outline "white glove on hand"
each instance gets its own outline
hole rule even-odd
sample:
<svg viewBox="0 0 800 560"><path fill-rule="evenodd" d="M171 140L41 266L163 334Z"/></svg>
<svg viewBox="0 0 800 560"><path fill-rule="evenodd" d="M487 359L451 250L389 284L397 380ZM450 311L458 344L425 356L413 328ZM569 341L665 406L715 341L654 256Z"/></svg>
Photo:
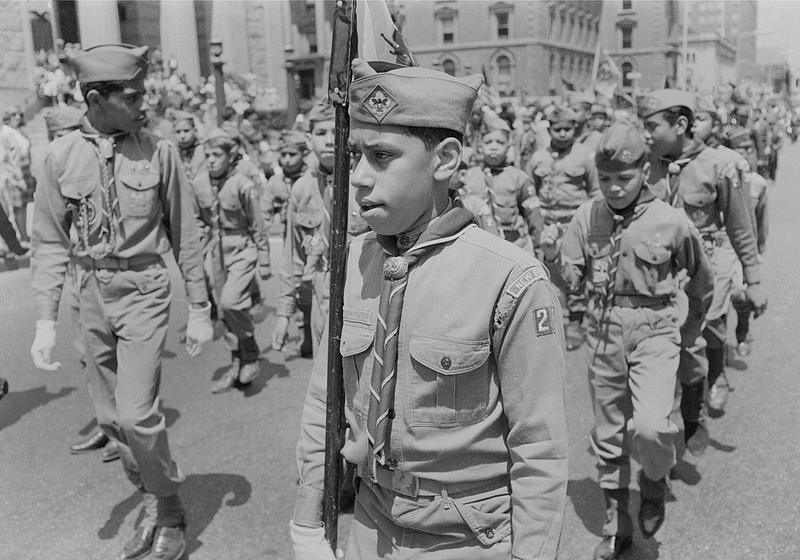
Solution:
<svg viewBox="0 0 800 560"><path fill-rule="evenodd" d="M51 362L51 352L55 346L56 336L55 328L56 322L52 320L38 320L36 323L35 337L30 350L31 356L36 367L39 369L47 371L57 371L61 366L60 362Z"/></svg>
<svg viewBox="0 0 800 560"><path fill-rule="evenodd" d="M335 556L325 537L325 531L324 527L308 527L295 524L294 521L290 521L290 533L295 560L340 560L344 558L344 554L342 550L338 549Z"/></svg>
<svg viewBox="0 0 800 560"><path fill-rule="evenodd" d="M188 354L192 357L197 357L202 351L202 346L207 343L213 340L214 331L212 322L210 316L211 306L209 302L204 307L199 309L194 309L190 307L189 312L186 331L186 349Z"/></svg>

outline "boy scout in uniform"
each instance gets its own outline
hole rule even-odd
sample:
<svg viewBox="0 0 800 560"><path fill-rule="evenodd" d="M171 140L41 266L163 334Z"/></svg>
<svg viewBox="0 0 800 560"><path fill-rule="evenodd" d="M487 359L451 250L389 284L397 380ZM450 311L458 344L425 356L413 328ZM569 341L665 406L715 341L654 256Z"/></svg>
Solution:
<svg viewBox="0 0 800 560"><path fill-rule="evenodd" d="M462 177L461 193L466 197L475 197L485 201L485 206L490 213L491 219L487 225L491 230L499 231L502 238L523 248L532 253L533 247L531 236L531 231L541 231L541 215L538 208L539 204L533 184L529 176L523 171L510 165L507 160L510 130L504 120L499 127L487 131L483 136L479 151L482 156L483 166L469 168Z"/></svg>
<svg viewBox="0 0 800 560"><path fill-rule="evenodd" d="M692 138L693 110L696 105L696 95L685 91L665 89L649 93L639 105L639 114L644 122L646 138L652 149L651 184L657 184L657 194L672 205L683 209L702 236L714 270L714 297L706 316L707 324L697 343L682 349L679 379L682 385L681 410L685 427L685 437L689 451L701 455L708 443L708 433L703 416L704 382L712 387L724 370L726 329L725 315L730 303L737 257L741 265L747 287L746 300L757 316L766 310L767 301L760 285L760 267L748 193L742 188L740 172L734 159Z"/></svg>
<svg viewBox="0 0 800 560"><path fill-rule="evenodd" d="M312 147L316 161L297 181L292 188L287 215L287 233L284 243L283 258L279 281L279 302L277 311L278 319L273 334L273 348L281 349L286 337L289 320L296 308L298 295L302 283L308 283L312 294L311 317L312 340L315 353L324 328L327 323L329 294L329 264L328 260L330 225L330 213L333 184L333 165L335 120L333 107L326 103L313 107L308 116ZM353 237L367 230L358 214L352 188L349 199L348 236Z"/></svg>
<svg viewBox="0 0 800 560"><path fill-rule="evenodd" d="M169 275L162 256L172 250L183 273L190 307L186 349L194 356L213 335L197 230L193 218L190 193L175 147L143 131L146 105L143 95L147 48L105 44L81 52L71 59L89 109L79 129L50 144L36 196L32 266L32 282L39 318L31 353L37 367L51 371L60 365L51 361L58 307L67 266L73 253L82 271L79 290L80 326L86 354L86 370L100 428L119 444L124 471L137 488L144 493L144 518L119 558L139 558L148 553L153 560L173 560L183 555L185 515L177 490L185 477L171 457L159 396L161 357L166 337L171 297ZM70 226L78 232L78 244L70 243Z"/></svg>
<svg viewBox="0 0 800 560"><path fill-rule="evenodd" d="M563 394L565 360L558 299L543 267L531 254L472 225L472 215L448 198L448 182L460 164L461 138L482 77L458 79L437 71L374 62L381 72L356 59L350 93L352 181L363 217L373 231L353 239L349 247L340 350L344 366L345 416L350 427L342 453L358 472L358 490L347 550L347 559L420 558L441 560L530 558L553 559L557 556L565 503L567 452ZM327 340L316 358L306 399L297 453L300 481L290 530L297 560L333 559L321 523L324 459Z"/></svg>
<svg viewBox="0 0 800 560"><path fill-rule="evenodd" d="M309 152L308 143L308 135L303 132L294 130L283 130L278 142L279 162L282 173L273 175L267 182L265 195L262 200L262 206L265 219L269 224L277 219L281 221L283 239L287 235L286 218L289 200L293 186L308 168L306 158Z"/></svg>
<svg viewBox="0 0 800 560"><path fill-rule="evenodd" d="M181 160L184 166L184 169L190 181L200 174L206 160L205 153L202 143L199 138L197 128L195 116L191 113L181 112L175 116L173 132L175 136Z"/></svg>
<svg viewBox="0 0 800 560"><path fill-rule="evenodd" d="M700 237L685 213L656 198L645 184L649 170L645 143L638 128L632 123L617 123L606 131L598 148L596 158L603 199L595 199L580 207L560 242L554 234L542 239L542 248L553 277L569 291L581 290L586 277L593 297L589 312L591 325L587 338L595 420L592 441L607 509L602 541L594 550L594 560L616 560L632 543L633 527L628 510L631 455L642 467L639 480L641 499L638 519L643 536L651 538L662 524L665 515L666 477L675 464L678 428L670 419L674 400L681 339L688 343L700 336L703 318L712 294L712 273ZM683 288L688 299L688 311L682 286L684 274L690 278Z"/></svg>
<svg viewBox="0 0 800 560"><path fill-rule="evenodd" d="M544 225L541 235L552 231L562 235L578 207L599 193L593 150L585 145L576 142L576 136L578 116L570 109L557 108L549 115L550 131L550 147L536 152L530 162L527 171L532 178L539 198ZM566 346L568 350L577 349L582 343L585 335L582 323L586 307L586 297L580 293L566 295L566 303L568 323L566 327ZM537 246L539 239L534 239Z"/></svg>
<svg viewBox="0 0 800 560"><path fill-rule="evenodd" d="M252 306L251 287L257 272L263 280L270 276L270 256L268 248L268 237L263 219L258 187L238 170L239 146L225 131L217 130L210 133L204 144L207 172L195 177L195 188L200 215L209 227L211 238L209 243L216 245L216 251L211 252L211 259L222 257L222 262L206 268L222 278L212 278L218 294L217 306L230 335L225 337L231 351L231 366L212 387L212 393L222 393L237 384L246 385L252 382L259 372L260 351L254 336L254 323L249 311Z"/></svg>

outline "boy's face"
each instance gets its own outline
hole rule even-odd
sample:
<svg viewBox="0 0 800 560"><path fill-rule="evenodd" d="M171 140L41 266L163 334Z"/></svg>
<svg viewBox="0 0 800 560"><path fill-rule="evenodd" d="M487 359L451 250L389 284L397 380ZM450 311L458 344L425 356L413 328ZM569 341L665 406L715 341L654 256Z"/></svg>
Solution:
<svg viewBox="0 0 800 560"><path fill-rule="evenodd" d="M328 170L333 170L334 162L334 144L335 122L333 119L328 121L318 121L313 123L311 130L311 146L321 165Z"/></svg>
<svg viewBox="0 0 800 560"><path fill-rule="evenodd" d="M590 119L589 124L593 130L601 131L601 132L605 130L607 123L607 118L606 114L602 113L594 113Z"/></svg>
<svg viewBox="0 0 800 560"><path fill-rule="evenodd" d="M554 122L550 127L551 143L556 147L568 147L574 141L575 135L575 124L571 121Z"/></svg>
<svg viewBox="0 0 800 560"><path fill-rule="evenodd" d="M682 149L680 138L683 132L680 129L684 126L680 117L673 126L666 120L663 113L657 113L645 119L644 124L644 136L652 152L658 157L669 156L677 157L681 153Z"/></svg>
<svg viewBox="0 0 800 560"><path fill-rule="evenodd" d="M192 146L196 143L197 135L196 129L192 121L185 119L177 122L174 127L174 131L178 145L182 148L188 148Z"/></svg>
<svg viewBox="0 0 800 560"><path fill-rule="evenodd" d="M649 164L645 163L644 167L637 164L626 167L613 166L609 167L598 165L598 174L600 189L609 206L614 209L625 209L637 199L646 179L649 169Z"/></svg>
<svg viewBox="0 0 800 560"><path fill-rule="evenodd" d="M284 172L293 173L302 167L304 158L306 152L295 146L288 146L281 149L279 159L279 164L284 171Z"/></svg>
<svg viewBox="0 0 800 560"><path fill-rule="evenodd" d="M126 82L122 90L112 92L107 97L97 94L95 98L104 126L102 132L115 131L132 133L137 132L146 124L148 107L144 94L144 78Z"/></svg>
<svg viewBox="0 0 800 560"><path fill-rule="evenodd" d="M218 147L205 147L206 159L206 163L211 177L216 178L223 176L227 171L233 159L233 155Z"/></svg>
<svg viewBox="0 0 800 560"><path fill-rule="evenodd" d="M712 116L707 112L700 112L695 115L692 130L693 136L705 143L712 134L714 130L714 124L715 122Z"/></svg>
<svg viewBox="0 0 800 560"><path fill-rule="evenodd" d="M361 216L376 233L386 235L397 235L412 228L423 220L429 219L434 207L435 183L434 175L438 160L436 150L429 151L420 139L407 134L402 126L378 126L354 121L351 126L348 145L351 153L351 184L356 190L355 196L360 208Z"/></svg>
<svg viewBox="0 0 800 560"><path fill-rule="evenodd" d="M507 136L503 131L491 131L484 135L480 149L484 162L491 167L501 165L505 162L509 146Z"/></svg>

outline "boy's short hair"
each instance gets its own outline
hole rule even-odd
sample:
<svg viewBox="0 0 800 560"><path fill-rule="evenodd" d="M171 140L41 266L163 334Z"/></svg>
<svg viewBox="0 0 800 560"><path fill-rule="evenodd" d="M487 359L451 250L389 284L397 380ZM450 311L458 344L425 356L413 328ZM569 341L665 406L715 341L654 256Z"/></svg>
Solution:
<svg viewBox="0 0 800 560"><path fill-rule="evenodd" d="M463 135L455 131L443 128L427 127L416 127L406 126L405 129L407 134L421 140L425 146L427 151L430 151L441 142L449 138L454 138L463 144Z"/></svg>
<svg viewBox="0 0 800 560"><path fill-rule="evenodd" d="M692 110L682 106L677 107L672 107L663 111L662 112L663 117L670 126L674 126L677 122L678 118L682 116L687 119L687 127L686 136L693 137L691 130L694 120L694 115Z"/></svg>
<svg viewBox="0 0 800 560"><path fill-rule="evenodd" d="M219 148L230 154L237 151L238 147L237 141L228 134L228 133L221 129L217 129L210 131L204 143L207 148Z"/></svg>

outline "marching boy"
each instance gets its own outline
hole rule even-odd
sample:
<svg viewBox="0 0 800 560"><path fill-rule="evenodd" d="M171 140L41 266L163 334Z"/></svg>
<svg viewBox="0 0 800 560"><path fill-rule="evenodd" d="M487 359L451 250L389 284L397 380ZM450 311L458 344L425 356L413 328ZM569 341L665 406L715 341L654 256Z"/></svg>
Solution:
<svg viewBox="0 0 800 560"><path fill-rule="evenodd" d="M460 164L463 132L481 80L480 75L459 79L437 71L380 63L381 73L362 60L356 60L350 94L351 181L362 216L372 231L352 239L349 247L340 351L343 358L345 416L350 428L341 454L356 467L358 487L346 558L353 559L421 557L443 559L554 559L557 554L564 512L567 475L567 439L564 408L564 342L558 299L545 270L531 254L473 225L473 216L448 197L448 183ZM300 478L291 528L295 556L301 560L333 559L322 525L327 346L327 332L319 346L305 403L297 455Z"/></svg>
<svg viewBox="0 0 800 560"><path fill-rule="evenodd" d="M606 505L606 521L603 528L603 541L594 549L594 560L617 559L632 543L633 526L627 509L631 454L641 465L639 524L642 534L649 539L660 529L665 513L666 476L676 461L678 427L669 420L675 395L681 339L691 341L700 335L703 318L712 294L712 272L698 233L681 210L657 199L646 185L649 170L645 141L632 123L617 123L605 132L596 154L602 198L582 204L560 242L555 235L542 237L542 249L555 281L571 293L581 289L585 277L593 297L587 341L590 354L589 369L596 418L591 437ZM680 285L685 282L685 296Z"/></svg>

